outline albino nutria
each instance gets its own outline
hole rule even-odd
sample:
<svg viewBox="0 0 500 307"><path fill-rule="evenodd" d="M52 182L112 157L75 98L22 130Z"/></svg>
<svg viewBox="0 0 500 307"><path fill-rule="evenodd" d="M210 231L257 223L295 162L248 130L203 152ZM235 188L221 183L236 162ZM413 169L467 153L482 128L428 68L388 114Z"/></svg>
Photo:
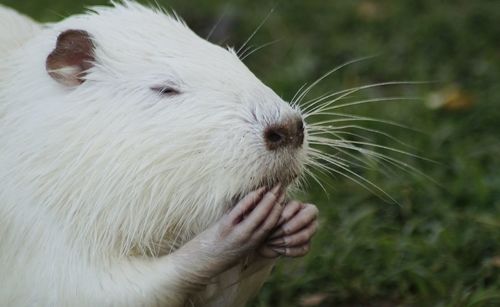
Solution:
<svg viewBox="0 0 500 307"><path fill-rule="evenodd" d="M301 175L308 156L308 134L300 111L285 102L251 73L234 52L212 44L194 34L183 22L157 9L151 9L129 1L109 7L98 7L83 15L73 16L54 24L40 25L8 9L0 8L0 300L0 306L242 306L261 286L277 256L304 256L317 226L316 206L293 201L285 205L285 190Z"/></svg>

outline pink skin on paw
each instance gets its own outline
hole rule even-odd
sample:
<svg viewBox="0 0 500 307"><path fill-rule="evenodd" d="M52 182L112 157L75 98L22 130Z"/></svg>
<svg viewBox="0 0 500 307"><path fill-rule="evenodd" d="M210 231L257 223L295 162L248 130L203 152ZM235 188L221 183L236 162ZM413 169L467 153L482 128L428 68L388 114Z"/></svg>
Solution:
<svg viewBox="0 0 500 307"><path fill-rule="evenodd" d="M284 189L278 185L269 191L262 188L248 194L216 223L188 242L181 248L170 255L170 259L179 259L175 261L183 262L192 255L196 255L197 261L190 263L190 269L197 273L189 275L188 280L197 284L206 284L211 279L234 265L243 258L253 253L270 235L276 227L282 213L285 194Z"/></svg>
<svg viewBox="0 0 500 307"><path fill-rule="evenodd" d="M283 210L283 203L285 196L284 188L277 184L274 188L267 192L262 188L252 192L247 195L211 229L211 234L207 235L211 238L210 242L212 249L220 255L220 259L227 259L228 264L232 263L254 250L267 238L276 227Z"/></svg>
<svg viewBox="0 0 500 307"><path fill-rule="evenodd" d="M264 257L270 258L274 258L281 255L291 257L300 257L306 255L309 250L311 240L317 230L318 224L317 220L318 214L318 210L315 205L309 204L304 204L297 201L291 201L284 208L278 223L279 227L274 231L263 246L259 250L259 254Z"/></svg>

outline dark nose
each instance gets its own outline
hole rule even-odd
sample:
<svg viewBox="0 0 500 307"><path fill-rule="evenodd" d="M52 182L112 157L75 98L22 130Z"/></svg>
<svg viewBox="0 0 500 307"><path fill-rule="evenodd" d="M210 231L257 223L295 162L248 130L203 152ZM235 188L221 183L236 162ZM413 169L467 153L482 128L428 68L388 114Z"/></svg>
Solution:
<svg viewBox="0 0 500 307"><path fill-rule="evenodd" d="M297 148L302 146L304 139L304 126L302 118L299 117L295 118L291 119L288 119L282 122L270 125L265 129L264 134L264 138L266 146L269 150L275 150L281 148L289 147L293 148Z"/></svg>

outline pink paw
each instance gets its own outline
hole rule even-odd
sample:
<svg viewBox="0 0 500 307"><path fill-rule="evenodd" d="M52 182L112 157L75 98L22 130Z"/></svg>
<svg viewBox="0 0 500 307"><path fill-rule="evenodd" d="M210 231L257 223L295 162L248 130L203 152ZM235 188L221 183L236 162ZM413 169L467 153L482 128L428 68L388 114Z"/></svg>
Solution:
<svg viewBox="0 0 500 307"><path fill-rule="evenodd" d="M278 226L265 243L259 250L259 254L264 257L273 258L281 255L291 257L300 257L306 255L309 251L311 241L317 229L318 225L317 219L318 215L318 210L316 206L312 204L304 204L297 201L292 201L286 205L281 214L280 220L278 222Z"/></svg>

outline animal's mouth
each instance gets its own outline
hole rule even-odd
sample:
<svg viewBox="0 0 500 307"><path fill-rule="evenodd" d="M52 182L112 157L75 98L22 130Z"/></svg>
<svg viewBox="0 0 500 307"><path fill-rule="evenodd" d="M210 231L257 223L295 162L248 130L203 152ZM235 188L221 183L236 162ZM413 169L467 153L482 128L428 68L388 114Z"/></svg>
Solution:
<svg viewBox="0 0 500 307"><path fill-rule="evenodd" d="M288 187L294 184L294 182L298 179L303 170L290 168L285 171L275 174L269 175L254 184L251 184L249 188L245 188L240 192L236 193L231 199L230 203L232 207L239 201L252 191L256 190L262 187L266 187L266 190L270 190L278 184L280 184L285 187Z"/></svg>
<svg viewBox="0 0 500 307"><path fill-rule="evenodd" d="M278 184L280 184L286 187L292 184L299 177L302 172L301 168L291 166L287 167L283 167L278 173L273 173L269 174L262 179L254 188L266 187L270 189Z"/></svg>

